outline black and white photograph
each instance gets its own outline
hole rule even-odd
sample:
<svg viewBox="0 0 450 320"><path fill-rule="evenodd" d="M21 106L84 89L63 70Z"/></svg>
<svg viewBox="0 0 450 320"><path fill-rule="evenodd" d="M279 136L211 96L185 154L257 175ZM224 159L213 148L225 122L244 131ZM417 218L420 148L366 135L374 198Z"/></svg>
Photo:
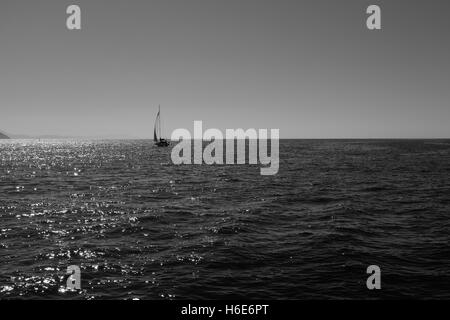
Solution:
<svg viewBox="0 0 450 320"><path fill-rule="evenodd" d="M63 0L0 0L0 300L110 300L197 301L175 309L179 320L188 315L215 319L270 315L272 301L337 300L450 300L450 1L438 0ZM242 304L222 305L218 302L234 300ZM219 301L214 305L202 301Z"/></svg>

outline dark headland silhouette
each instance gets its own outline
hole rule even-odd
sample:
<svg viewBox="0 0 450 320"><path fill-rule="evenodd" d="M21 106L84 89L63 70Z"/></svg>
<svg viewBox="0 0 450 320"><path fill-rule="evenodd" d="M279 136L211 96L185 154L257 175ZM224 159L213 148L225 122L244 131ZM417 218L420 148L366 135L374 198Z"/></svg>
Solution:
<svg viewBox="0 0 450 320"><path fill-rule="evenodd" d="M1 132L0 133L0 139L11 139L9 137Z"/></svg>

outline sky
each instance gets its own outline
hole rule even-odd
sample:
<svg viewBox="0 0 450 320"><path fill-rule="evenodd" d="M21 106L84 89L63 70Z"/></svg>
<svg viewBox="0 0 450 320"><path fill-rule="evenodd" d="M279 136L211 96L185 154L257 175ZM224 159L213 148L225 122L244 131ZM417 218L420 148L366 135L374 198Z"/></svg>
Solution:
<svg viewBox="0 0 450 320"><path fill-rule="evenodd" d="M109 137L114 138L151 138L157 107L161 105L164 134L169 137L175 128L186 128L193 132L193 120L203 120L203 128L279 128L281 138L450 138L450 40L450 2L446 0L397 0L393 1L373 0L150 0L70 0L2 0L0 4L0 130L14 134ZM381 6L382 30L371 31L366 28L366 9L371 3ZM81 30L67 30L66 25L66 7L75 3L81 7Z"/></svg>

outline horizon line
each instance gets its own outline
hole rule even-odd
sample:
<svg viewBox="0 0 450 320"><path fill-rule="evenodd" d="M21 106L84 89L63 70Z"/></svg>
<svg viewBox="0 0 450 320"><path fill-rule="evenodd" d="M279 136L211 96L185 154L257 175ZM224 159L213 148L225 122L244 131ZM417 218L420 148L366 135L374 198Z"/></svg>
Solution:
<svg viewBox="0 0 450 320"><path fill-rule="evenodd" d="M288 138L280 138L277 140L450 140L450 137L369 137L325 137L307 138L295 137L290 137ZM54 136L56 137L35 137L17 138L13 138L9 137L5 139L0 139L1 141L14 140L149 140L153 141L153 138L149 137L135 137L125 138L127 137L119 138L113 137L79 136L74 136L60 137ZM183 139L186 140L201 140L207 142L218 140L226 141L231 139L216 139L212 140L198 139L194 139ZM261 139L240 139L236 138L233 140L263 140ZM184 140L182 139L178 140L174 140L168 139L168 141L177 142ZM271 140L270 137L264 140Z"/></svg>

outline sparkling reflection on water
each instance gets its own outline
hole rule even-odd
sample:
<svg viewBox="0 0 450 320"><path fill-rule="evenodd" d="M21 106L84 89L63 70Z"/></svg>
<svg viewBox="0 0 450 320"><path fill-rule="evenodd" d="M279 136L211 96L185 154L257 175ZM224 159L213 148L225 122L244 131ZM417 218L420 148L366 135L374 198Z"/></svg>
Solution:
<svg viewBox="0 0 450 320"><path fill-rule="evenodd" d="M0 141L0 298L162 299L195 298L375 298L428 297L449 298L450 235L450 141L394 141L283 140L280 144L280 173L275 176L260 176L259 165L197 166L173 166L170 160L170 148L156 148L147 140L114 141L26 140ZM63 291L65 267L74 264L82 269L82 292L74 293ZM382 269L383 289L375 294L365 289L366 266L377 263Z"/></svg>

